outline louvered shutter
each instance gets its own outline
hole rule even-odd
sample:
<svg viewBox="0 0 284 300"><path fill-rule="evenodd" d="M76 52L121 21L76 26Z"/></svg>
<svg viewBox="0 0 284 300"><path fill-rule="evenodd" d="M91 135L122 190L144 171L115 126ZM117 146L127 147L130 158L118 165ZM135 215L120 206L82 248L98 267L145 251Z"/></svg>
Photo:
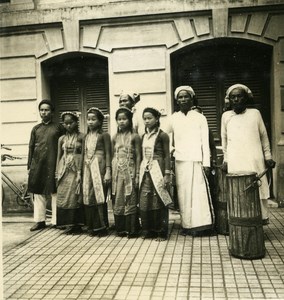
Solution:
<svg viewBox="0 0 284 300"><path fill-rule="evenodd" d="M93 106L100 108L107 116L109 113L108 79L107 66L105 63L95 61L95 60L86 59L86 61L82 60L74 60L68 64L68 69L64 64L64 67L57 66L55 74L52 78L51 90L53 102L56 104L56 119L60 122L60 114L64 111L77 111L80 115L80 131L87 133L87 126L86 121L87 113L87 109ZM109 118L106 118L103 128L107 132L109 128ZM61 74L60 76L56 76L56 72Z"/></svg>
<svg viewBox="0 0 284 300"><path fill-rule="evenodd" d="M213 132L218 145L220 142L220 126L224 103L225 92L228 87L236 83L242 83L248 86L252 90L254 97L252 106L260 110L269 134L270 132L270 104L269 97L270 93L269 89L270 83L269 77L270 73L270 68L271 48L264 46L261 47L250 44L241 43L233 44L217 44L207 45L193 50L174 55L172 60L173 80L174 88L180 85L188 85L192 86L196 94L198 100L198 104L202 107L204 114L208 121L209 126Z"/></svg>
<svg viewBox="0 0 284 300"><path fill-rule="evenodd" d="M188 69L189 75L189 84L193 87L198 101L198 105L202 107L203 113L207 117L208 124L214 135L215 139L220 139L219 134L220 130L218 122L217 123L219 113L218 109L218 105L216 105L217 97L217 93L216 89L217 89L215 77L215 73L214 69L212 65L204 64L200 64L199 66L195 65L189 70Z"/></svg>
<svg viewBox="0 0 284 300"><path fill-rule="evenodd" d="M108 86L107 77L99 74L97 74L93 79L92 81L87 81L85 87L85 95L87 110L91 107L95 107L99 108L103 112L106 117L104 121L103 128L104 131L108 132L109 128L109 105Z"/></svg>
<svg viewBox="0 0 284 300"><path fill-rule="evenodd" d="M55 112L56 114L56 118L58 122L62 123L61 117L61 113L65 111L71 111L79 113L79 126L80 132L84 128L81 112L80 106L81 100L81 95L80 84L74 79L64 79L58 80L54 80L52 87L53 100L56 104L56 108Z"/></svg>

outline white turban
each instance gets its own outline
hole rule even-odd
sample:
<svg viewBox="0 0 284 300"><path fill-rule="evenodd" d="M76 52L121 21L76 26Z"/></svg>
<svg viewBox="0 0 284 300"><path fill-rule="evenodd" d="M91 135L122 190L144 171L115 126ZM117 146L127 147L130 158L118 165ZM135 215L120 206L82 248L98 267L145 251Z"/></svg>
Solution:
<svg viewBox="0 0 284 300"><path fill-rule="evenodd" d="M140 95L138 93L130 92L122 92L120 95L120 99L121 97L126 95L130 97L134 104L138 103L140 100Z"/></svg>
<svg viewBox="0 0 284 300"><path fill-rule="evenodd" d="M194 90L189 86L180 86L178 87L177 87L174 93L174 96L176 100L177 100L177 99L179 92L184 90L185 91L189 93L192 99L195 95Z"/></svg>
<svg viewBox="0 0 284 300"><path fill-rule="evenodd" d="M227 89L225 99L225 103L229 103L229 98L230 94L233 90L237 88L241 89L246 92L248 96L251 100L253 97L253 95L250 89L246 86L242 84L235 84L231 86Z"/></svg>

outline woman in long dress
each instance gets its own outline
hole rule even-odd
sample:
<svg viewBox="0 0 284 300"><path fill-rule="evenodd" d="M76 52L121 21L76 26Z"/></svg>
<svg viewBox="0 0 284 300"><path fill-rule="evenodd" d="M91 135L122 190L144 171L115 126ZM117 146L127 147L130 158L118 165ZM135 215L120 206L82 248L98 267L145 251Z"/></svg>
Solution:
<svg viewBox="0 0 284 300"><path fill-rule="evenodd" d="M115 226L118 236L128 236L128 238L132 238L138 236L138 228L139 224L138 219L138 195L137 195L139 180L139 170L141 159L141 140L138 134L134 132L132 122L132 111L126 107L120 107L116 113L116 119L118 127L118 132L114 137L112 142L113 146L112 175L112 191L114 202L114 207L113 207L115 222Z"/></svg>
<svg viewBox="0 0 284 300"><path fill-rule="evenodd" d="M88 233L92 236L98 236L100 237L108 235L108 229L107 209L106 196L108 187L111 181L111 142L110 135L102 130L104 115L101 110L95 107L91 107L87 112L87 116L88 132L85 138L84 149L84 164L83 187L83 198L85 214L85 224L88 228Z"/></svg>
<svg viewBox="0 0 284 300"><path fill-rule="evenodd" d="M63 125L66 130L66 134L60 137L58 143L57 170L56 172L58 185L57 190L57 227L67 226L69 228L64 232L67 234L78 234L82 232L81 226L83 225L82 207L81 186L82 159L83 151L82 147L84 135L78 131L78 117L76 113L68 111L70 112L63 112L62 117Z"/></svg>
<svg viewBox="0 0 284 300"><path fill-rule="evenodd" d="M160 112L154 108L148 107L143 110L143 117L145 125L145 133L142 138L142 149L143 159L140 168L140 178L139 201L139 205L143 238L157 238L157 240L166 240L168 236L168 222L169 218L168 205L172 204L171 198L168 192L169 186L171 180L169 143L169 136L160 129Z"/></svg>

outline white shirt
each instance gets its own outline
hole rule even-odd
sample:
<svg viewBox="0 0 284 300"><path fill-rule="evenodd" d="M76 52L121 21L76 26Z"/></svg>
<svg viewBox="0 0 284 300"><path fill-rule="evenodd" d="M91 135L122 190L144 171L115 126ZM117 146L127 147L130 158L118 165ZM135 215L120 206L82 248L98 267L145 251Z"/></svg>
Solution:
<svg viewBox="0 0 284 300"><path fill-rule="evenodd" d="M246 173L255 172L259 174L265 170L265 160L271 159L270 145L265 126L260 113L257 109L246 109L243 113L237 114L233 111L226 111L222 116L221 126L222 146L224 154L224 161L228 163L228 173ZM266 176L261 177L260 196L261 199L265 199L269 198L269 188Z"/></svg>
<svg viewBox="0 0 284 300"><path fill-rule="evenodd" d="M224 155L224 161L228 162L228 172L239 172L241 171L261 173L265 169L264 160L267 159L271 159L270 143L269 142L265 126L260 113L257 109L247 109L243 113L237 114L233 111L227 111L222 116L221 128L222 144Z"/></svg>
<svg viewBox="0 0 284 300"><path fill-rule="evenodd" d="M165 131L169 133L173 133L174 137L175 159L181 161L189 161L202 162L203 166L210 167L210 155L208 126L207 121L205 116L197 112L193 111L189 111L186 116L183 112L176 112L170 117L168 126Z"/></svg>

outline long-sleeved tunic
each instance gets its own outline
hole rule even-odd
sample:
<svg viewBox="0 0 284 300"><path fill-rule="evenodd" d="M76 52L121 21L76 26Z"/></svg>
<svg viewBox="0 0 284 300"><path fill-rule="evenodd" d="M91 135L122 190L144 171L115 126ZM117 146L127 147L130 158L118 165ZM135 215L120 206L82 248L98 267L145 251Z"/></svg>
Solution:
<svg viewBox="0 0 284 300"><path fill-rule="evenodd" d="M228 173L244 173L255 172L259 174L265 170L265 160L271 159L271 154L269 141L266 129L260 113L257 109L246 109L243 113L237 114L233 111L227 111L222 116L221 137L222 135L222 146L224 154L224 161L228 163ZM269 196L269 189L267 179L264 175L261 179L262 184L260 187L260 199L267 199Z"/></svg>
<svg viewBox="0 0 284 300"><path fill-rule="evenodd" d="M31 193L48 195L56 192L55 173L57 156L58 142L59 137L63 133L63 129L58 125L51 121L47 124L43 123L38 124L32 129L31 134L29 145L28 166L29 173L28 184L28 189Z"/></svg>

